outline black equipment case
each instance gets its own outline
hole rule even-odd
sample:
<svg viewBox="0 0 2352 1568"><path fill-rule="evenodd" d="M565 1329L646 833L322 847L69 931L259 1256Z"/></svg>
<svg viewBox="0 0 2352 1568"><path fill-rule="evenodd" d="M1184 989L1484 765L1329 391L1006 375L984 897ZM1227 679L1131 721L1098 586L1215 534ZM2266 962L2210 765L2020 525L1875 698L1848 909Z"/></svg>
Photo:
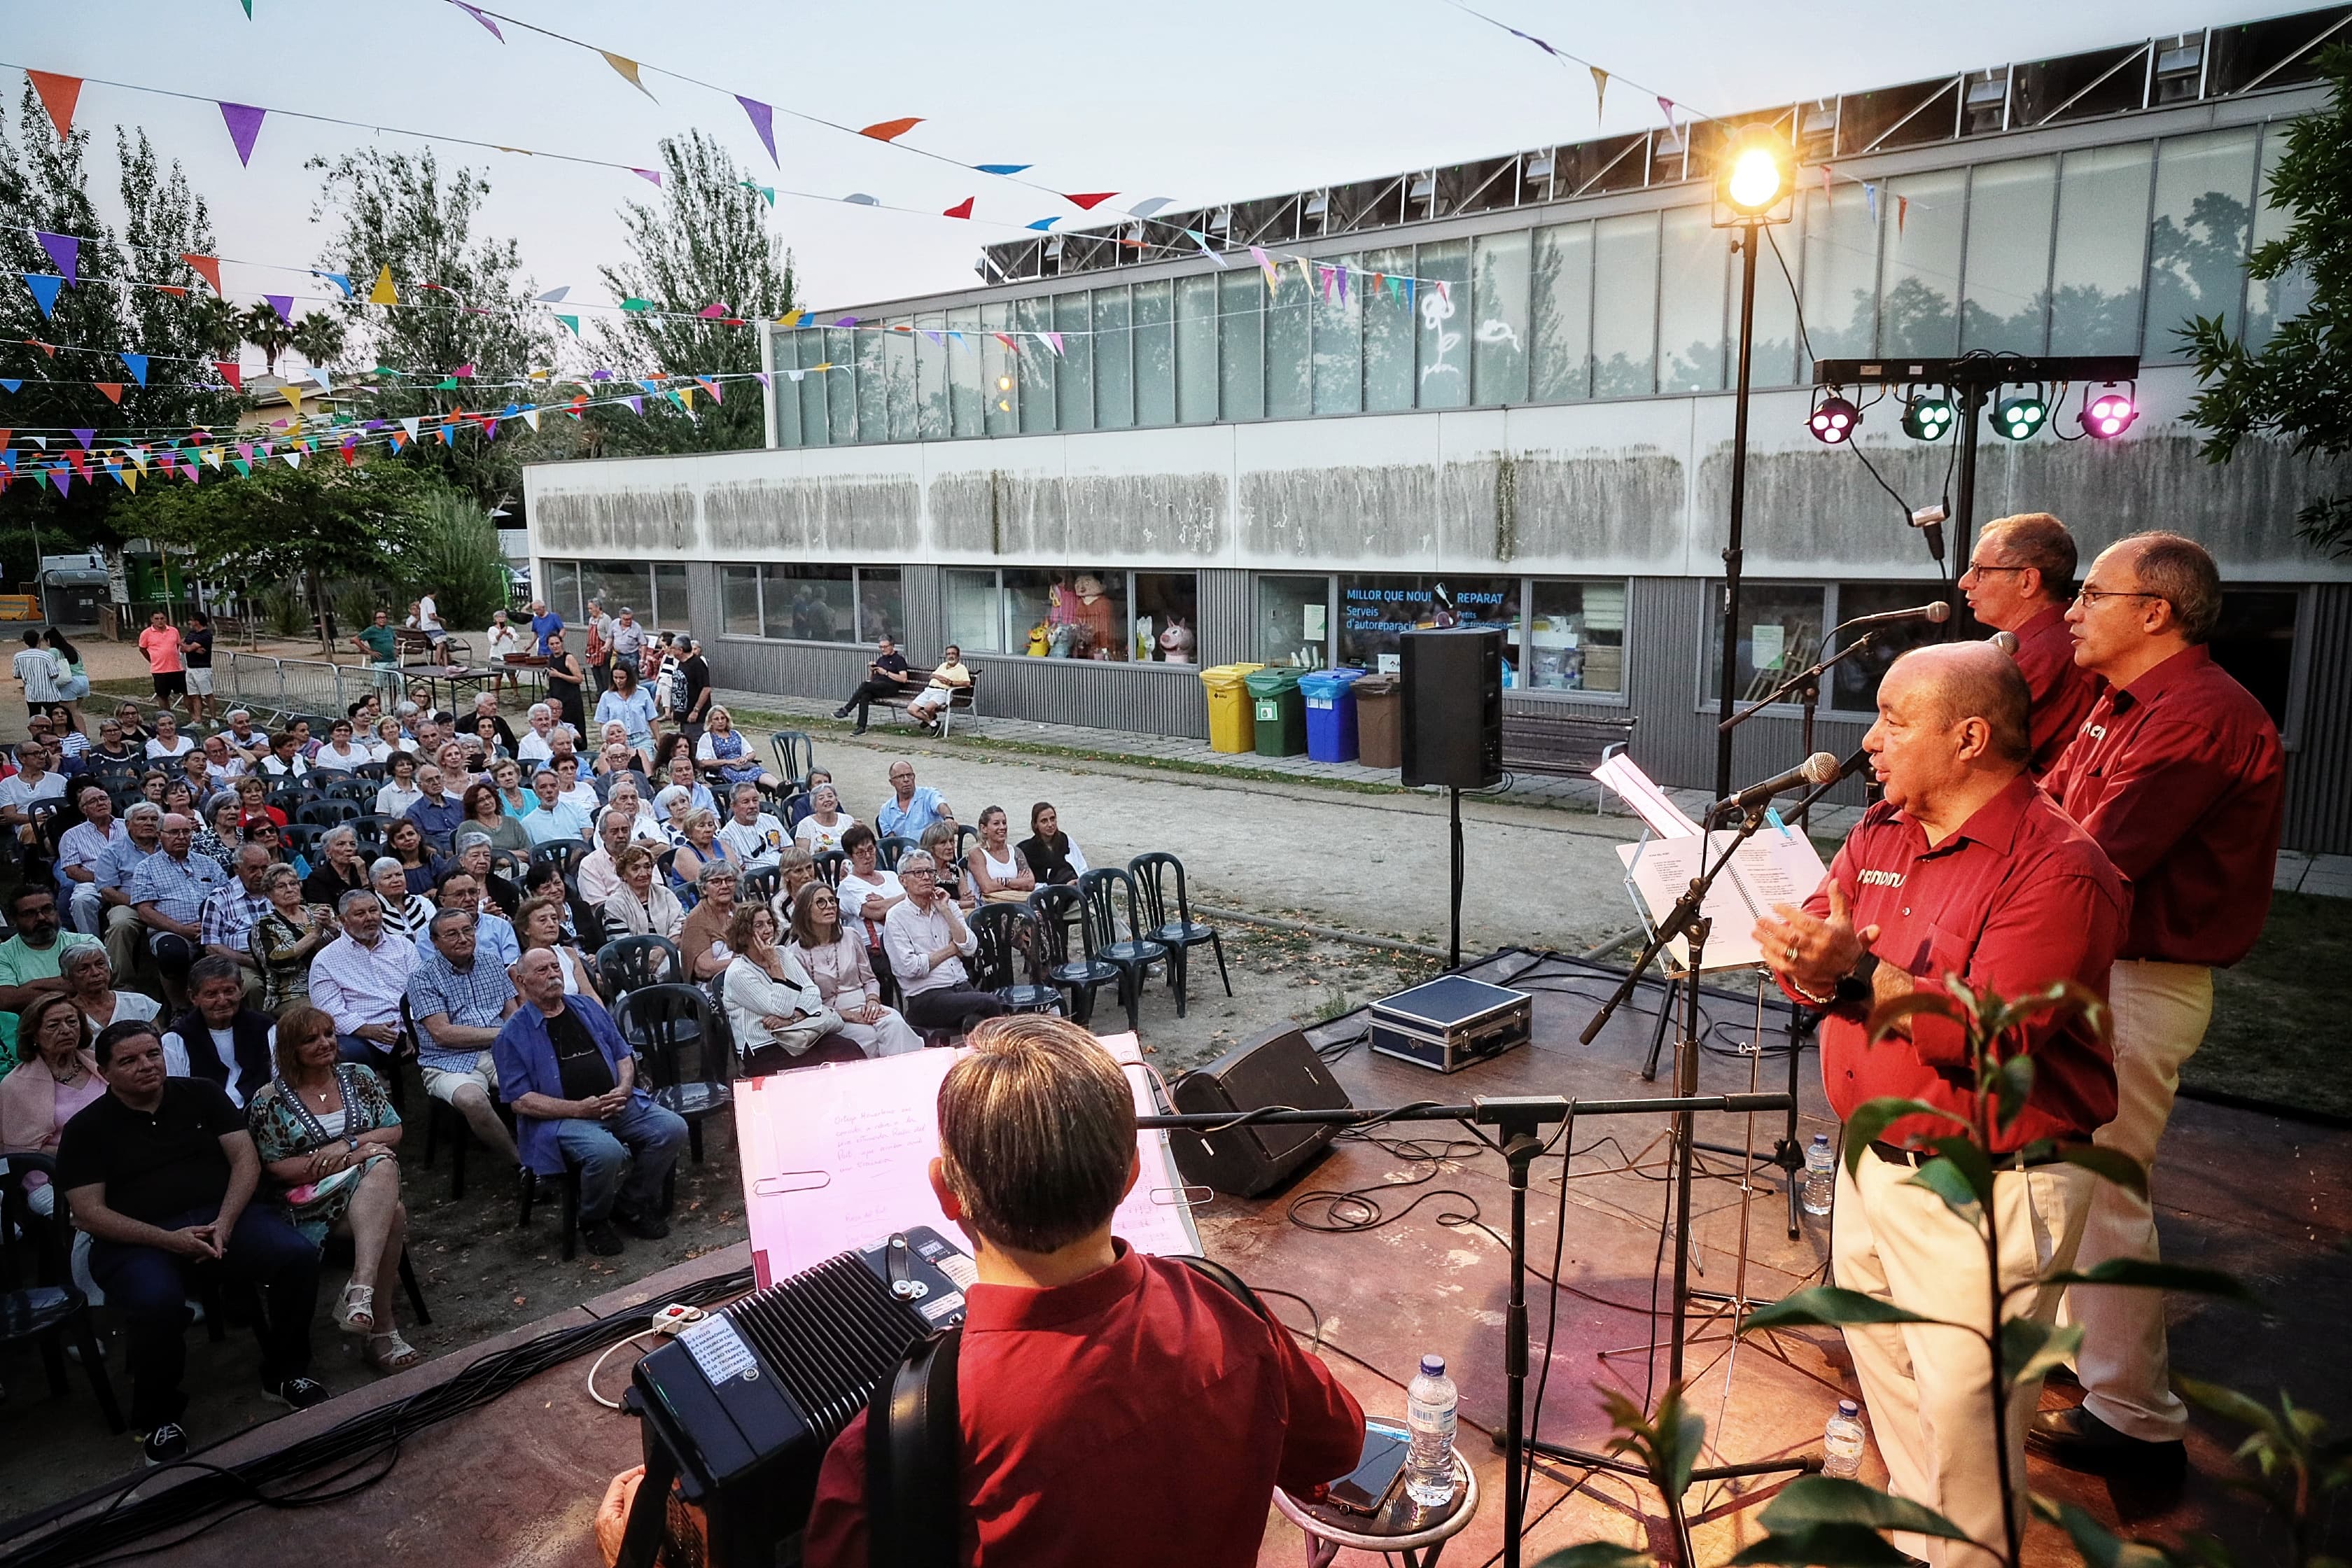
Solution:
<svg viewBox="0 0 2352 1568"><path fill-rule="evenodd" d="M1447 975L1373 1004L1370 1009L1369 1041L1373 1050L1449 1074L1529 1043L1532 999L1528 994L1459 975Z"/></svg>

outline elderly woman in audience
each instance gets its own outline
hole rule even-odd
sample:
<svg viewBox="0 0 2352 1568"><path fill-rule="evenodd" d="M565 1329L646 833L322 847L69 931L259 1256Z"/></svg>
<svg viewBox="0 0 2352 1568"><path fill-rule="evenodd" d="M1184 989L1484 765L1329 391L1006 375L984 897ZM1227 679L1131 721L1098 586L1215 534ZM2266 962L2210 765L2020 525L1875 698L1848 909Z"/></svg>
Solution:
<svg viewBox="0 0 2352 1568"><path fill-rule="evenodd" d="M935 823L922 832L918 847L934 857L936 885L940 893L954 900L961 910L969 910L976 907L979 898L971 879L966 876L961 859L956 852L960 833L952 820Z"/></svg>
<svg viewBox="0 0 2352 1568"><path fill-rule="evenodd" d="M721 993L729 1025L749 1070L754 1075L775 1071L798 1060L855 1059L865 1053L837 1047L812 1056L827 1036L837 1033L844 1019L826 1006L816 984L789 951L778 943L778 924L772 910L753 902L740 907L729 929L728 942L734 953L721 979Z"/></svg>
<svg viewBox="0 0 2352 1568"><path fill-rule="evenodd" d="M719 791L730 791L735 784L752 782L765 788L775 788L780 783L775 774L765 768L746 737L734 729L731 713L725 706L712 706L706 714L704 731L696 747L696 763Z"/></svg>
<svg viewBox="0 0 2352 1568"><path fill-rule="evenodd" d="M656 795L653 802L656 817L662 825L666 845L673 849L685 844L685 825L695 808L691 793L684 787L666 784Z"/></svg>
<svg viewBox="0 0 2352 1568"><path fill-rule="evenodd" d="M114 990L112 967L105 948L93 942L68 948L59 958L59 976L65 994L72 998L89 1023L91 1036L116 1021L153 1021L160 1016L161 1004L142 992Z"/></svg>
<svg viewBox="0 0 2352 1568"><path fill-rule="evenodd" d="M390 855L374 859L370 868L371 883L383 908L383 929L415 942L424 941L436 906L430 897L413 889L408 879L409 868Z"/></svg>
<svg viewBox="0 0 2352 1568"><path fill-rule="evenodd" d="M675 942L685 921L685 912L678 900L656 875L655 854L643 844L632 844L617 858L616 865L622 886L602 907L608 926L626 935L657 935Z"/></svg>
<svg viewBox="0 0 2352 1568"><path fill-rule="evenodd" d="M394 754L408 749L409 742L397 716L384 715L374 721L367 748L372 762L386 765Z"/></svg>
<svg viewBox="0 0 2352 1568"><path fill-rule="evenodd" d="M519 909L515 927L521 950L526 954L537 947L554 952L563 970L565 992L572 994L598 995L598 976L593 960L574 944L565 928L566 911L560 889L553 895L530 898Z"/></svg>
<svg viewBox="0 0 2352 1568"><path fill-rule="evenodd" d="M484 834L494 848L502 848L520 855L528 852L530 841L519 815L508 812L498 787L494 784L476 783L466 788L462 799L464 823L459 832ZM510 769L515 765L509 761L502 765Z"/></svg>
<svg viewBox="0 0 2352 1568"><path fill-rule="evenodd" d="M208 857L226 870L233 864L236 848L244 842L240 826L244 815L236 794L224 790L212 799L205 815L205 827L194 836L190 846L192 853Z"/></svg>
<svg viewBox="0 0 2352 1568"><path fill-rule="evenodd" d="M651 759L647 752L632 742L626 723L616 720L602 723L598 730L599 759L596 771L601 774L628 770L649 778L652 769Z"/></svg>
<svg viewBox="0 0 2352 1568"><path fill-rule="evenodd" d="M774 862L779 876L778 889L771 900L772 910L775 915L780 934L788 931L793 900L802 889L818 879L813 856L805 849L794 844L786 847Z"/></svg>
<svg viewBox="0 0 2352 1568"><path fill-rule="evenodd" d="M311 768L318 772L346 773L373 760L368 748L360 738L352 721L348 718L335 720L330 726L328 742L320 747L310 762Z"/></svg>
<svg viewBox="0 0 2352 1568"><path fill-rule="evenodd" d="M795 840L813 854L841 848L842 835L856 825L856 819L841 810L837 789L830 782L812 786L810 815L803 818L794 830Z"/></svg>
<svg viewBox="0 0 2352 1568"><path fill-rule="evenodd" d="M278 1022L274 1051L276 1074L247 1105L247 1122L264 1169L281 1187L291 1222L316 1246L331 1231L352 1237L354 1268L331 1313L340 1330L363 1339L367 1361L380 1372L399 1372L422 1359L399 1333L393 1317L407 1217L400 1194L399 1147L403 1131L398 1112L373 1070L364 1064L340 1061L334 1020L321 1009L302 1002L289 1008Z"/></svg>
<svg viewBox="0 0 2352 1568"><path fill-rule="evenodd" d="M368 887L367 866L359 850L357 830L346 823L329 828L319 840L317 864L303 883L303 896L308 901L332 909L345 892Z"/></svg>
<svg viewBox="0 0 2352 1568"><path fill-rule="evenodd" d="M330 903L306 903L307 891L290 866L274 864L263 875L263 890L272 907L255 922L249 936L251 951L262 973L263 984L262 1010L277 1014L294 1002L308 1002L308 970L318 951L341 934Z"/></svg>
<svg viewBox="0 0 2352 1568"><path fill-rule="evenodd" d="M0 1153L54 1153L66 1121L106 1092L89 1046L93 1032L70 995L48 991L36 995L20 1015L18 1042L22 1061L0 1081ZM54 1213L56 1194L42 1173L34 1173L26 1179L26 1194L33 1211L45 1216Z"/></svg>
<svg viewBox="0 0 2352 1568"><path fill-rule="evenodd" d="M803 887L793 902L788 952L814 983L824 1005L840 1017L839 1031L869 1058L894 1055L921 1049L924 1042L896 1010L881 1004L881 990L861 934L845 927L835 889L819 881Z"/></svg>
<svg viewBox="0 0 2352 1568"><path fill-rule="evenodd" d="M720 863L741 871L740 860L718 835L719 820L711 810L696 810L687 813L681 831L684 842L677 847L672 867L673 876L688 882L698 881L706 867Z"/></svg>
<svg viewBox="0 0 2352 1568"><path fill-rule="evenodd" d="M1018 846L1020 854L1041 885L1072 885L1088 868L1084 856L1070 837L1060 828L1057 811L1049 802L1034 803L1030 816L1032 836Z"/></svg>
<svg viewBox="0 0 2352 1568"><path fill-rule="evenodd" d="M386 761L386 782L378 792L375 803L375 814L395 818L403 817L409 809L425 796L415 782L419 761L414 752L395 749ZM398 721L387 721L395 726Z"/></svg>
<svg viewBox="0 0 2352 1568"><path fill-rule="evenodd" d="M964 862L971 887L982 901L1023 903L1039 881L1021 850L1009 842L1009 816L1001 805L985 806L978 821L979 837Z"/></svg>

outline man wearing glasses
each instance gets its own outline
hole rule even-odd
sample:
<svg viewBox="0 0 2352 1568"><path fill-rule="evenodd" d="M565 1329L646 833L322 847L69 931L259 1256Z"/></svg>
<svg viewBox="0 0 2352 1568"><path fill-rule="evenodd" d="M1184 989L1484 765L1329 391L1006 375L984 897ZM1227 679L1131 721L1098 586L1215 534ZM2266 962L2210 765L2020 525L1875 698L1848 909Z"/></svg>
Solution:
<svg viewBox="0 0 2352 1568"><path fill-rule="evenodd" d="M1005 1015L1011 1009L993 993L975 988L962 960L977 952L977 939L959 915L954 900L938 889L936 863L930 854L918 849L903 856L897 872L905 889L905 900L891 909L885 921L885 948L901 987L901 1008L907 1022L919 1030L947 1029L963 1033L980 1019Z"/></svg>
<svg viewBox="0 0 2352 1568"><path fill-rule="evenodd" d="M2276 729L2258 700L2213 661L2208 644L2221 614L2221 586L2210 554L2178 534L2150 531L2122 540L2097 557L2067 616L2076 664L2108 684L2043 784L2134 885L2129 924L2109 979L2119 1110L2095 1142L2152 1165L2172 1105L2180 1068L2200 1044L2212 1009L2212 970L2242 960L2260 935L2270 904L2283 817L2284 762ZM2035 1415L2028 1441L2068 1467L2174 1481L2184 1474L2186 1410L2169 1384L2162 1291L2093 1286L2068 1290L2064 1317L2084 1330L2076 1369L2086 1397L2079 1407ZM2149 1201L2111 1183L2098 1185L2074 1267L2084 1271L2116 1258L2158 1260L2158 1238Z"/></svg>
<svg viewBox="0 0 2352 1568"><path fill-rule="evenodd" d="M2074 644L2065 617L2077 561L2076 546L2064 524L2051 513L2032 511L1995 520L1984 528L1958 584L1977 621L2019 639L2014 657L2027 681L2031 701L2031 771L2037 778L2046 774L2073 739L2100 692L2102 681L2074 661Z"/></svg>

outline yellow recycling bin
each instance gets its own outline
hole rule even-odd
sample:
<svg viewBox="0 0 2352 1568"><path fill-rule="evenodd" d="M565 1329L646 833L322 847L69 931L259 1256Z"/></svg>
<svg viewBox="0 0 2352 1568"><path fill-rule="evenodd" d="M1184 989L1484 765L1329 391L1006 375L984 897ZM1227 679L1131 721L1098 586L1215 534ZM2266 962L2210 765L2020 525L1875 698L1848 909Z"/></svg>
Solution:
<svg viewBox="0 0 2352 1568"><path fill-rule="evenodd" d="M1265 667L1255 663L1237 663L1204 668L1199 674L1207 693L1210 740L1213 752L1230 753L1251 752L1255 746L1255 730L1251 699L1245 684L1247 675Z"/></svg>

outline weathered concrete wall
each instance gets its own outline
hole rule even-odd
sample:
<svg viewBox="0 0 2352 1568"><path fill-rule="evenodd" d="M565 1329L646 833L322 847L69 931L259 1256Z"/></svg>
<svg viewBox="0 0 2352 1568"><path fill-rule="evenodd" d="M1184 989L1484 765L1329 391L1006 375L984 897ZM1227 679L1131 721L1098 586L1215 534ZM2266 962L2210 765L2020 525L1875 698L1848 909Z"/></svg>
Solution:
<svg viewBox="0 0 2352 1568"><path fill-rule="evenodd" d="M701 553L694 489L684 483L659 486L559 490L534 500L529 515L535 552L604 557L655 556L672 559Z"/></svg>
<svg viewBox="0 0 2352 1568"><path fill-rule="evenodd" d="M877 559L897 559L919 547L921 537L920 488L910 479L827 476L789 482L725 481L709 485L702 495L706 526L713 551L751 559L774 558L778 552L853 555Z"/></svg>

